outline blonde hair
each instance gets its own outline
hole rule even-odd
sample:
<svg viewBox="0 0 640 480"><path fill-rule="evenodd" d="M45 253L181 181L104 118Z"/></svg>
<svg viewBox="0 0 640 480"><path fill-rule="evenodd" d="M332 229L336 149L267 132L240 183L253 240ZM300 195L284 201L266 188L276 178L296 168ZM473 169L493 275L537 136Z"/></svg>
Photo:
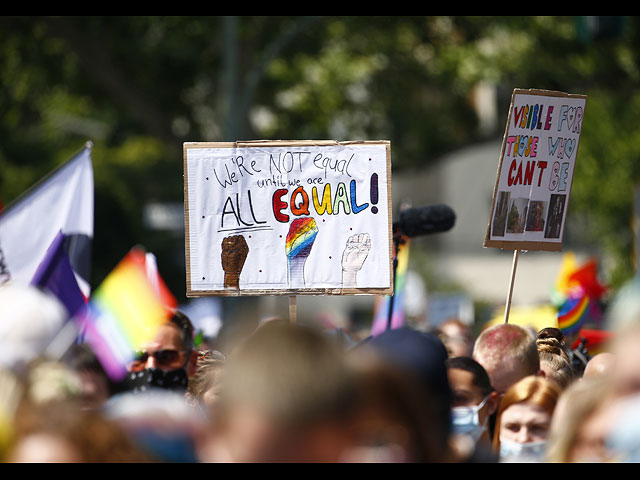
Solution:
<svg viewBox="0 0 640 480"><path fill-rule="evenodd" d="M522 403L529 403L540 407L552 416L559 398L561 394L561 390L556 383L540 376L531 375L522 379L508 389L501 401L496 420L493 442L494 451L500 452L500 440L501 418L504 411L512 405Z"/></svg>
<svg viewBox="0 0 640 480"><path fill-rule="evenodd" d="M593 414L610 392L610 383L608 377L591 377L582 379L573 383L562 395L552 422L549 440L548 456L547 461L552 462L564 463L569 461L570 454L581 426L587 417Z"/></svg>
<svg viewBox="0 0 640 480"><path fill-rule="evenodd" d="M540 363L549 366L553 372L548 378L556 382L563 390L569 386L575 379L575 375L568 356L561 346L560 342L555 338L549 337L547 338L538 338L536 342L539 355Z"/></svg>
<svg viewBox="0 0 640 480"><path fill-rule="evenodd" d="M193 377L189 379L187 392L189 396L197 400L201 399L205 392L210 389L212 385L219 381L220 373L224 366L226 358L222 353L216 350L205 350L198 352L197 369Z"/></svg>

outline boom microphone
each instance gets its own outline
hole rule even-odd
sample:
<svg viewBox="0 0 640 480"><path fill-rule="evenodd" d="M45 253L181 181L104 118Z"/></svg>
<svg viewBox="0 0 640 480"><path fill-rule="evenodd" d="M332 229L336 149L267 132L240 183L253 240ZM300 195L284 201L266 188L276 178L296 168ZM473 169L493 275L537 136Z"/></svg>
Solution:
<svg viewBox="0 0 640 480"><path fill-rule="evenodd" d="M407 208L399 212L399 220L393 223L394 231L398 230L403 234L410 238L422 235L448 231L454 226L456 217L455 213L448 205L441 204L427 206L414 208Z"/></svg>

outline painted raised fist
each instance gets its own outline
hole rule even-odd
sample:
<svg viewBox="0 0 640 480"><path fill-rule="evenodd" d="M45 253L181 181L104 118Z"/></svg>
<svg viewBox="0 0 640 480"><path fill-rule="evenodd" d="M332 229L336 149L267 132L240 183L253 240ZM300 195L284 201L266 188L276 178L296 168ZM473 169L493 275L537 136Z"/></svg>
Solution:
<svg viewBox="0 0 640 480"><path fill-rule="evenodd" d="M225 288L232 288L239 289L239 277L247 257L249 250L246 240L242 235L234 235L223 238L222 247L221 259L222 267L225 273L224 280L224 284Z"/></svg>

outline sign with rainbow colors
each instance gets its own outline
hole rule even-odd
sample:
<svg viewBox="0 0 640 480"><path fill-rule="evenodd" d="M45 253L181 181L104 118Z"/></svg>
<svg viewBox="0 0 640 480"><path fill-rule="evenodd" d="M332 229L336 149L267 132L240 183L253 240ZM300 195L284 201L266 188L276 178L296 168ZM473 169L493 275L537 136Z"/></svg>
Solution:
<svg viewBox="0 0 640 480"><path fill-rule="evenodd" d="M529 90L515 89L513 95L505 132L484 246L518 250L538 250L561 251L565 223L586 103L586 96L543 90Z"/></svg>
<svg viewBox="0 0 640 480"><path fill-rule="evenodd" d="M393 292L392 277L391 184L390 141L341 142L329 141L251 141L247 142L197 142L184 144L185 238L187 277L187 297L208 295L389 294Z"/></svg>

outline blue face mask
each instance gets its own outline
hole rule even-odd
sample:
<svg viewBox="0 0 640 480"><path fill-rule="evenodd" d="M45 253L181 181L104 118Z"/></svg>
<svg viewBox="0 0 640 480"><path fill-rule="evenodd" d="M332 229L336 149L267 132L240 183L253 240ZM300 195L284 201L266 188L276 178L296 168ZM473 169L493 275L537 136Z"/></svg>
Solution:
<svg viewBox="0 0 640 480"><path fill-rule="evenodd" d="M503 440L501 436L500 441L500 460L503 462L543 462L545 455L547 442L543 441L523 443L520 443L508 440Z"/></svg>
<svg viewBox="0 0 640 480"><path fill-rule="evenodd" d="M486 429L486 422L480 425L479 416L479 412L487 402L488 397L487 395L479 405L456 407L452 408L452 428L454 434L462 434L470 436L476 443Z"/></svg>

